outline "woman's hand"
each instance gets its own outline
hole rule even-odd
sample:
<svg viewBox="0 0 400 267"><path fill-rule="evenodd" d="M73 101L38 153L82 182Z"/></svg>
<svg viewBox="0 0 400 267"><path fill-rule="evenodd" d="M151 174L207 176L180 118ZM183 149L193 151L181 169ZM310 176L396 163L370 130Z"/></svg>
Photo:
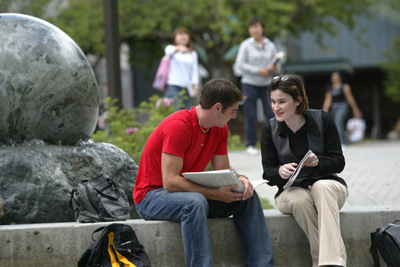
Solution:
<svg viewBox="0 0 400 267"><path fill-rule="evenodd" d="M199 89L198 85L193 85L193 96L191 97L197 97Z"/></svg>
<svg viewBox="0 0 400 267"><path fill-rule="evenodd" d="M318 157L313 153L312 153L309 158L305 161L303 165L309 167L314 167L318 166L319 162Z"/></svg>
<svg viewBox="0 0 400 267"><path fill-rule="evenodd" d="M284 179L288 179L292 175L296 168L297 164L298 163L289 163L282 165L279 169L279 175Z"/></svg>
<svg viewBox="0 0 400 267"><path fill-rule="evenodd" d="M266 77L265 78L269 76L270 74L267 68L263 67L264 68L260 68L258 72L260 76L261 75L262 77Z"/></svg>
<svg viewBox="0 0 400 267"><path fill-rule="evenodd" d="M178 51L184 53L190 52L190 50L187 46L181 45L176 45L175 47L175 51L178 52Z"/></svg>

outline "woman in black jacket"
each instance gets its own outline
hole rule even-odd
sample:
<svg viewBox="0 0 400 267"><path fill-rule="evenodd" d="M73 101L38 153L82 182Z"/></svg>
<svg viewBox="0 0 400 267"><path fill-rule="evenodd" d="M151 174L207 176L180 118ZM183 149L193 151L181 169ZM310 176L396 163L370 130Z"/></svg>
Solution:
<svg viewBox="0 0 400 267"><path fill-rule="evenodd" d="M285 75L274 77L269 87L271 97L271 107L276 116L263 126L261 141L263 171L263 178L269 181L268 185L279 187L275 199L276 205L281 212L287 214L292 214L306 235L310 243L310 250L313 263L313 267L322 266L346 266L346 252L340 229L339 210L343 207L348 195L348 190L345 181L336 174L341 172L345 165L345 160L342 152L340 138L336 127L330 115L324 111L308 109L308 102L303 83L297 75ZM284 190L285 185L301 160L308 150L312 151L311 156L304 162L303 167L292 185Z"/></svg>

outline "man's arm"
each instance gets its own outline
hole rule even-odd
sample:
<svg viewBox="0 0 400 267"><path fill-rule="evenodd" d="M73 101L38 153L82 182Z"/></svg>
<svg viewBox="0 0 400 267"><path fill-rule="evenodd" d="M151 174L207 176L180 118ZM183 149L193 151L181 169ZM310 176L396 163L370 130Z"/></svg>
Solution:
<svg viewBox="0 0 400 267"><path fill-rule="evenodd" d="M186 179L180 175L182 169L183 163L183 159L177 156L170 154L166 153L162 153L161 164L163 184L163 188L171 192L197 192L202 194L208 199L221 201L229 203L245 197L245 193L237 193L232 191L236 186L234 185L221 187L217 189L210 189L196 184Z"/></svg>

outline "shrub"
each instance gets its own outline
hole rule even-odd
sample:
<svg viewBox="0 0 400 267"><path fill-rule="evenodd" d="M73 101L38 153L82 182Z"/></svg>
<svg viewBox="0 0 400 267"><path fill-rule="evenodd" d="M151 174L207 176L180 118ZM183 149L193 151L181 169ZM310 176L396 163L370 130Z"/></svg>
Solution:
<svg viewBox="0 0 400 267"><path fill-rule="evenodd" d="M120 109L114 104L118 101L116 99L106 98L103 103L107 111L107 125L106 129L97 131L92 137L95 142L99 142L110 143L118 147L130 155L131 158L135 160L136 163L139 163L144 146L149 136L158 124L166 117L175 111L174 100L166 98L161 98L157 95L153 95L147 101L143 101L138 108L132 109L128 108ZM232 148L241 146L240 138L237 134L229 137L228 146ZM181 97L177 104L178 108L183 106L183 98Z"/></svg>

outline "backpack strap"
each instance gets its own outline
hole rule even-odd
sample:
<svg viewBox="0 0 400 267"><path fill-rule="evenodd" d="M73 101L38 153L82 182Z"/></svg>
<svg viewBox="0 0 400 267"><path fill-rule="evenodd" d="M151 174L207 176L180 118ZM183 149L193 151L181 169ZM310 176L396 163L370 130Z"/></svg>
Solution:
<svg viewBox="0 0 400 267"><path fill-rule="evenodd" d="M72 203L74 195L77 191L76 187L75 189L71 190L70 198L69 205L70 208L73 209ZM78 205L80 204L78 203L77 203Z"/></svg>
<svg viewBox="0 0 400 267"><path fill-rule="evenodd" d="M380 264L379 257L376 245L377 240L382 237L383 233L389 228L393 226L396 222L400 221L400 219L397 219L393 221L393 223L386 224L386 225L380 228L375 232L371 233L371 243L370 252L372 255L374 262L374 266L376 267L380 267Z"/></svg>
<svg viewBox="0 0 400 267"><path fill-rule="evenodd" d="M93 237L95 233L102 231L107 227L105 226L103 227L101 227L97 229L92 233L91 237L94 242L95 240Z"/></svg>
<svg viewBox="0 0 400 267"><path fill-rule="evenodd" d="M380 264L379 257L377 249L376 244L378 238L378 232L375 232L371 233L371 243L370 252L373 258L374 263L374 267L380 267ZM379 234L380 237L382 235L380 234Z"/></svg>

